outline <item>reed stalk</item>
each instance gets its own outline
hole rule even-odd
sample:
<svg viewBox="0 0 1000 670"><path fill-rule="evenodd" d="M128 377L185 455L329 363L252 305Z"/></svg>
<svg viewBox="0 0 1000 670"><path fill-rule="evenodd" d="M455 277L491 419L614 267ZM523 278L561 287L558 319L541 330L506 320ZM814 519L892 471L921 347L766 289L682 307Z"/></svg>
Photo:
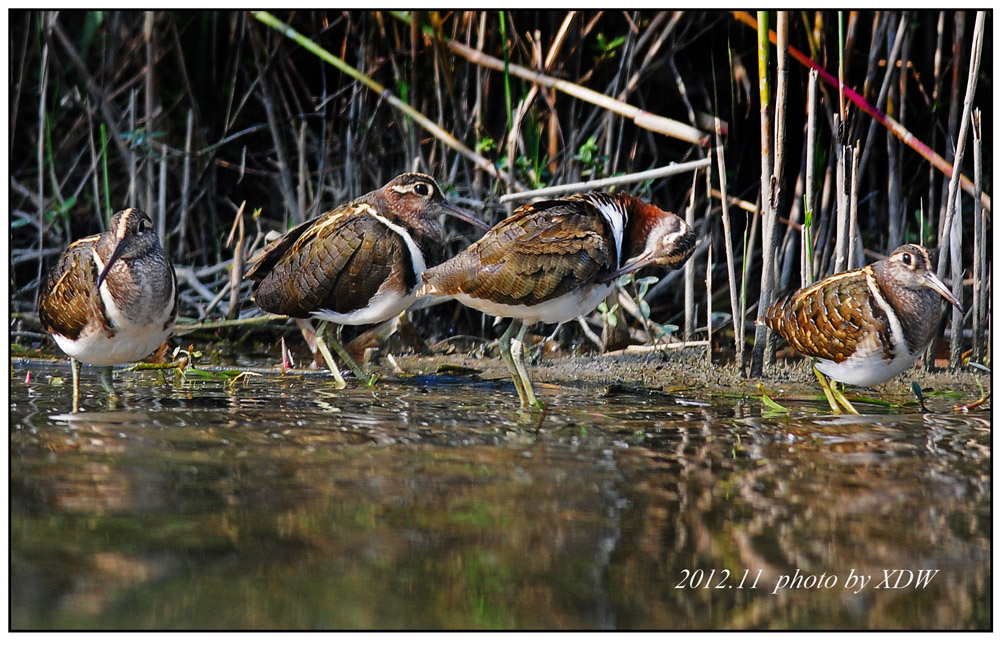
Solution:
<svg viewBox="0 0 1000 670"><path fill-rule="evenodd" d="M754 345L752 355L750 374L752 378L762 377L768 331L761 319L770 303L773 280L773 217L771 213L776 205L776 187L772 172L772 136L770 96L768 24L768 16L766 11L760 11L758 15L758 35L757 46L760 113L761 175L760 179L762 236L761 290L758 304Z"/></svg>
<svg viewBox="0 0 1000 670"><path fill-rule="evenodd" d="M981 113L977 108L973 113L974 159L974 176L977 193L974 210L973 289L973 337L972 360L980 364L984 363L984 348L983 344L986 339L985 326L985 307L989 302L986 293L987 279L985 275L986 261L986 248L985 229L982 206L978 194L982 188L983 171Z"/></svg>
<svg viewBox="0 0 1000 670"><path fill-rule="evenodd" d="M716 121L716 152L719 176L722 221L731 311L735 338L737 368L741 369L743 364L744 350L743 314L739 308L739 297L736 284L735 261L733 250L731 220L730 220L725 157L721 137L720 122Z"/></svg>
<svg viewBox="0 0 1000 670"><path fill-rule="evenodd" d="M952 177L952 167L949 162L931 149L891 116L882 113L851 88L842 85L841 80L832 75L800 51L790 46L788 54L807 67L815 69L824 80L841 90L845 97L864 112L872 116L923 158L948 177ZM757 29L757 21L747 13L738 11L733 13L735 17L752 28ZM963 176L960 182L962 189L970 194L974 194L974 186L971 180ZM985 191L981 197L982 205L987 212L991 212L991 198ZM777 37L771 30L770 41L777 43Z"/></svg>
<svg viewBox="0 0 1000 670"><path fill-rule="evenodd" d="M502 195L499 199L500 203L537 198L558 196L562 194L601 189L608 187L659 179L709 167L711 163L711 158L704 158L679 164L675 164L638 172L599 179L547 187Z"/></svg>
<svg viewBox="0 0 1000 670"><path fill-rule="evenodd" d="M807 94L807 133L804 202L804 221L801 231L801 286L805 287L813 284L813 270L812 225L815 215L815 177L814 173L817 124L816 113L818 78L818 73L814 70L810 70Z"/></svg>

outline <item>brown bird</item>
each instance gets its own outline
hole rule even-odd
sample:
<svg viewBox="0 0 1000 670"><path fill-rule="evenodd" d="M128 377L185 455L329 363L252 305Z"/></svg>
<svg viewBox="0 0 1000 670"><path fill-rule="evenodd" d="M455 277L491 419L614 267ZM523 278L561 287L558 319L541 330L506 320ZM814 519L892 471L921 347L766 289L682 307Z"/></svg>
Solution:
<svg viewBox="0 0 1000 670"><path fill-rule="evenodd" d="M615 279L651 264L677 268L692 254L695 241L694 231L681 218L626 194L592 192L524 205L457 256L424 272L424 295L452 297L465 304L491 315L514 319L499 341L501 356L512 376L522 405L538 406L523 360L523 338L528 326L537 322L560 323L590 313L611 293Z"/></svg>
<svg viewBox="0 0 1000 670"><path fill-rule="evenodd" d="M962 311L962 304L933 272L928 251L919 245L907 244L896 249L888 258L859 269L833 275L776 302L767 311L763 323L776 331L798 351L816 359L814 370L833 412L840 413L840 405L850 413L858 414L856 409L836 387L836 382L860 386L870 386L884 382L909 369L932 340L937 329L941 296ZM823 375L835 381L828 386Z"/></svg>
<svg viewBox="0 0 1000 670"><path fill-rule="evenodd" d="M355 325L377 323L396 317L415 303L424 268L438 260L444 240L444 230L439 220L442 213L454 216L485 230L488 226L476 217L449 202L434 179L424 174L403 173L382 187L296 226L261 250L253 259L243 278L257 282L252 300L263 310L300 319L315 317L324 321L317 334L317 344L341 387L344 382L324 343L322 332L326 322ZM364 379L365 375L339 342L339 332L333 346L359 379Z"/></svg>
<svg viewBox="0 0 1000 670"><path fill-rule="evenodd" d="M73 379L73 412L79 411L79 362L102 366L101 380L113 404L117 399L112 384L112 365L137 361L153 353L169 335L177 315L177 285L173 268L164 251L150 218L138 209L131 208L116 212L106 232L77 240L66 249L44 279L38 302L39 319L61 349L70 356Z"/></svg>

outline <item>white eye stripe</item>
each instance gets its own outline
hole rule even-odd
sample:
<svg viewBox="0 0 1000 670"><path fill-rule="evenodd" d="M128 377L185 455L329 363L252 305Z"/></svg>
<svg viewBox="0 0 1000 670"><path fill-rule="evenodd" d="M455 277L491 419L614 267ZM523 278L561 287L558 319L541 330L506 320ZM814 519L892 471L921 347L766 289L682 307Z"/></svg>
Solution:
<svg viewBox="0 0 1000 670"><path fill-rule="evenodd" d="M434 188L431 184L420 182L415 184L401 185L395 185L391 187L393 191L401 194L412 193L420 197L426 197L434 193ZM424 190L425 192L418 192L418 189Z"/></svg>

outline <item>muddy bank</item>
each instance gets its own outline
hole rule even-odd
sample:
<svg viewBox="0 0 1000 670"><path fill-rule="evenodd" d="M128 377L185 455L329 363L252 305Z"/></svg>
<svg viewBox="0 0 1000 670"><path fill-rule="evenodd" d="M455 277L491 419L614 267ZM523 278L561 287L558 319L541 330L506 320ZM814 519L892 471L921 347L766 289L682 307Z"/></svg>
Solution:
<svg viewBox="0 0 1000 670"><path fill-rule="evenodd" d="M633 391L664 392L691 398L706 398L718 396L760 396L759 383L774 399L786 398L800 400L823 397L808 361L803 359L779 360L762 380L744 378L734 364L707 364L702 347L685 351L653 351L545 357L529 365L528 371L539 392L557 391L560 386L604 394L609 388ZM911 386L916 381L933 406L940 403L962 404L976 401L981 395L981 386L988 394L992 375L971 370L952 373L945 370L927 372L918 366L882 385L866 389L848 387L849 397L858 395L896 404L917 402ZM396 355L394 359L405 375L435 374L464 375L484 380L508 380L509 376L500 358L474 353L442 355ZM401 371L392 369L389 361L383 360L372 367L381 375L399 375Z"/></svg>

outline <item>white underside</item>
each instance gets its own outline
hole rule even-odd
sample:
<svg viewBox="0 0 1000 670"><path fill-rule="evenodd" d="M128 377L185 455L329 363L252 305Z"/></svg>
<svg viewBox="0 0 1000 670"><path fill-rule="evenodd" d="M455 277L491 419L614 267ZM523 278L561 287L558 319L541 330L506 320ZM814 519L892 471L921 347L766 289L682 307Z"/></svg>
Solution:
<svg viewBox="0 0 1000 670"><path fill-rule="evenodd" d="M818 361L815 366L818 370L827 376L839 382L856 386L870 386L882 383L908 370L917 359L918 354L911 355L899 355L889 362L881 357L876 358L854 356L839 364L829 361Z"/></svg>
<svg viewBox="0 0 1000 670"><path fill-rule="evenodd" d="M394 318L409 308L416 301L417 291L423 287L422 281L418 281L413 290L405 294L386 289L384 284L364 308L348 313L341 313L330 310L319 310L312 312L312 316L319 319L343 325L360 325L378 323ZM426 268L426 262L420 249L407 230L395 224L380 214L371 205L364 206L368 214L382 223L401 237L406 245L409 252L414 274L419 280Z"/></svg>
<svg viewBox="0 0 1000 670"><path fill-rule="evenodd" d="M153 354L167 338L173 326L173 321L167 322L174 305L173 289L159 308L153 307L151 295L140 293L135 299L146 308L139 311L139 320L133 320L117 307L106 280L100 287L99 295L115 334L112 338L104 328L95 322L87 325L75 341L53 332L53 339L62 351L81 362L93 365L106 366L135 362ZM103 270L104 264L95 250L93 256L99 273ZM135 291L146 289L146 284L140 284Z"/></svg>
<svg viewBox="0 0 1000 670"><path fill-rule="evenodd" d="M416 291L401 295L397 292L380 290L372 297L367 306L359 310L348 313L341 313L328 310L317 310L311 314L319 319L335 323L349 325L359 325L377 323L393 318L411 307L416 299Z"/></svg>
<svg viewBox="0 0 1000 670"><path fill-rule="evenodd" d="M143 327L130 326L127 333L120 332L114 337L108 337L103 329L86 329L77 340L71 340L61 335L53 333L53 338L57 345L68 355L84 363L95 365L106 366L135 362L152 354L166 339L169 331L162 328L166 316L157 322Z"/></svg>
<svg viewBox="0 0 1000 670"><path fill-rule="evenodd" d="M463 295L453 297L468 306L490 315L517 319L529 325L537 322L558 323L569 321L590 313L611 293L612 284L595 284L585 291L569 293L557 298L535 305L504 304Z"/></svg>

